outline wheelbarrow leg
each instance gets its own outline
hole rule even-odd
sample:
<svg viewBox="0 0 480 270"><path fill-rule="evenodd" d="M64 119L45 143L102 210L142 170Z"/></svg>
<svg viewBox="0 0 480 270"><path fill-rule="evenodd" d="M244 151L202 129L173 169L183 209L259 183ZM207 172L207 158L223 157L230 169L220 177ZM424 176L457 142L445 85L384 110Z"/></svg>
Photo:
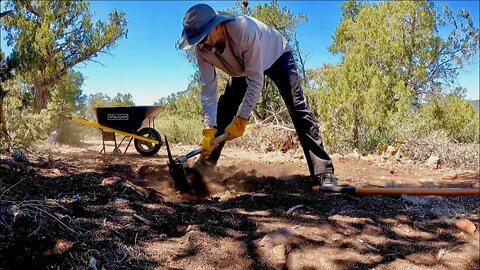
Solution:
<svg viewBox="0 0 480 270"><path fill-rule="evenodd" d="M102 154L102 151L106 156L106 152L105 139L104 131L102 130L100 130L102 134L102 143L103 147L99 153L100 154Z"/></svg>
<svg viewBox="0 0 480 270"><path fill-rule="evenodd" d="M127 151L130 145L132 140L134 139L132 138L131 137L124 152L124 156Z"/></svg>

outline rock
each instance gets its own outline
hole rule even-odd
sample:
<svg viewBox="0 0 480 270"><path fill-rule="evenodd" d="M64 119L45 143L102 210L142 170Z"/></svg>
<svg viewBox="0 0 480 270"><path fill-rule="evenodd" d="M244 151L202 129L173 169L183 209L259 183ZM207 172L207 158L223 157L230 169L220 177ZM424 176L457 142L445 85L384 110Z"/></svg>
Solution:
<svg viewBox="0 0 480 270"><path fill-rule="evenodd" d="M58 129L53 130L48 137L47 141L54 143L58 142L58 141L60 134L60 128L56 128Z"/></svg>
<svg viewBox="0 0 480 270"><path fill-rule="evenodd" d="M61 176L62 174L62 173L59 169L55 168L51 170L50 171L51 175L55 177Z"/></svg>
<svg viewBox="0 0 480 270"><path fill-rule="evenodd" d="M363 156L359 158L362 160L364 160L370 162L374 162L376 163L381 162L381 156L377 155L366 155L368 156Z"/></svg>
<svg viewBox="0 0 480 270"><path fill-rule="evenodd" d="M432 203L432 199L431 197L421 196L416 196L402 195L401 198L404 203L407 203L412 205L421 206L430 206Z"/></svg>
<svg viewBox="0 0 480 270"><path fill-rule="evenodd" d="M0 168L7 170L10 170L10 166L9 166L5 164L0 164Z"/></svg>
<svg viewBox="0 0 480 270"><path fill-rule="evenodd" d="M432 155L428 158L428 159L426 163L427 167L434 168L432 169L437 169L440 164L440 158L438 156Z"/></svg>
<svg viewBox="0 0 480 270"><path fill-rule="evenodd" d="M295 151L294 155L293 153L293 158L298 159L304 159L304 155L303 151Z"/></svg>
<svg viewBox="0 0 480 270"><path fill-rule="evenodd" d="M97 263L96 259L92 256L90 256L89 259L89 268L87 269L96 270L97 270Z"/></svg>
<svg viewBox="0 0 480 270"><path fill-rule="evenodd" d="M468 179L477 180L479 177L479 172L470 170L467 170L467 171L455 173L451 173L443 176L442 179L447 180L448 180L463 179L461 180Z"/></svg>
<svg viewBox="0 0 480 270"><path fill-rule="evenodd" d="M43 254L44 256L59 255L63 254L70 249L73 245L73 243L64 238L59 238L61 239L57 239L55 245L51 249L47 249Z"/></svg>
<svg viewBox="0 0 480 270"><path fill-rule="evenodd" d="M189 225L178 225L177 227L176 225L177 231L180 235L184 235L193 229L193 226Z"/></svg>
<svg viewBox="0 0 480 270"><path fill-rule="evenodd" d="M403 161L405 162L403 163L408 164L415 164L415 161L411 159L408 159Z"/></svg>
<svg viewBox="0 0 480 270"><path fill-rule="evenodd" d="M224 201L228 201L230 199L234 197L234 191L227 190L224 194L219 197L219 201L224 202Z"/></svg>
<svg viewBox="0 0 480 270"><path fill-rule="evenodd" d="M395 153L394 158L395 160L400 161L402 157L402 152L399 148L398 151Z"/></svg>
<svg viewBox="0 0 480 270"><path fill-rule="evenodd" d="M346 156L353 158L358 159L360 158L360 156L356 149L351 153Z"/></svg>
<svg viewBox="0 0 480 270"><path fill-rule="evenodd" d="M466 219L459 219L454 223L456 227L463 231L469 233L467 234L473 235L476 229L476 226L470 220Z"/></svg>
<svg viewBox="0 0 480 270"><path fill-rule="evenodd" d="M278 245L288 245L294 243L297 238L300 235L294 229L288 228L283 228L272 232L265 235L260 242L260 246L272 248Z"/></svg>
<svg viewBox="0 0 480 270"><path fill-rule="evenodd" d="M111 177L108 177L103 179L101 183L102 186L114 185L115 184L121 180L119 177L115 176Z"/></svg>
<svg viewBox="0 0 480 270"><path fill-rule="evenodd" d="M389 145L386 150L387 153L391 155L394 155L397 151L396 147Z"/></svg>
<svg viewBox="0 0 480 270"><path fill-rule="evenodd" d="M28 159L26 155L20 150L16 150L12 153L12 157L15 162L28 162Z"/></svg>

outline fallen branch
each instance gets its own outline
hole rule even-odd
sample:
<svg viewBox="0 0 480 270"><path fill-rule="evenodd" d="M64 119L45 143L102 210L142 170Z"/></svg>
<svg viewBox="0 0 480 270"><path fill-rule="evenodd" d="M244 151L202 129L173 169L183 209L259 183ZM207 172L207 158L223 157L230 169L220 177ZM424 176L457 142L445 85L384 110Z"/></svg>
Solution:
<svg viewBox="0 0 480 270"><path fill-rule="evenodd" d="M69 231L78 236L78 232L73 229L60 220L58 217L52 214L43 208L52 209L58 207L64 209L66 209L55 202L56 206L52 205L46 204L39 200L29 200L20 202L7 200L0 200L0 203L8 203L12 205L18 209L18 211L23 211L23 213L33 219L33 215L36 221L39 212L52 218L62 226ZM30 235L36 234L44 224L40 219L40 224ZM52 201L47 202L52 204Z"/></svg>
<svg viewBox="0 0 480 270"><path fill-rule="evenodd" d="M122 186L130 188L139 194L145 197L148 197L150 192L144 188L138 186L134 184L127 180L126 180L122 182Z"/></svg>
<svg viewBox="0 0 480 270"><path fill-rule="evenodd" d="M254 123L256 124L252 124L248 126L271 126L271 127L285 130L293 132L297 132L296 131L294 128L290 128L285 126L273 124L268 124L258 123Z"/></svg>
<svg viewBox="0 0 480 270"><path fill-rule="evenodd" d="M74 230L65 224L58 218L52 214L47 211L43 209L38 207L33 207L36 209L42 212L43 212L54 219L59 223L65 227L67 229L72 232L76 235L78 235L78 232Z"/></svg>
<svg viewBox="0 0 480 270"><path fill-rule="evenodd" d="M151 221L137 214L133 214L133 218L144 223L148 225L151 225L152 223Z"/></svg>
<svg viewBox="0 0 480 270"><path fill-rule="evenodd" d="M292 215L295 210L301 208L305 206L302 204L301 204L299 205L294 206L289 209L288 210L286 213L286 215Z"/></svg>
<svg viewBox="0 0 480 270"><path fill-rule="evenodd" d="M366 241L364 239L358 238L357 238L358 243L359 242L366 247L374 251L379 252L380 250L375 247L371 245Z"/></svg>
<svg viewBox="0 0 480 270"><path fill-rule="evenodd" d="M12 188L14 187L25 180L27 178L22 178L21 180L9 187L4 190L0 195L0 200L4 195L4 194Z"/></svg>

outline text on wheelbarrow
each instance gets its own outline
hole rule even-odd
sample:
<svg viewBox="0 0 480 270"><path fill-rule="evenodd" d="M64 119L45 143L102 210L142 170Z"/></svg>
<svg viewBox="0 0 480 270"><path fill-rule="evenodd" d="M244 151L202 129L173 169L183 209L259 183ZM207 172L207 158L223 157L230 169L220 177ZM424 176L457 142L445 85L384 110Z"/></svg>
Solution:
<svg viewBox="0 0 480 270"><path fill-rule="evenodd" d="M127 114L108 114L107 116L107 120L129 120L129 115Z"/></svg>

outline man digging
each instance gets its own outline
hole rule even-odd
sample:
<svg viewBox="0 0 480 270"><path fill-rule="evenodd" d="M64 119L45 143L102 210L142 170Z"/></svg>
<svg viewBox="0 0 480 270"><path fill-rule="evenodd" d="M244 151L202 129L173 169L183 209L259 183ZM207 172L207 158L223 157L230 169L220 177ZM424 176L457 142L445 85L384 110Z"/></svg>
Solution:
<svg viewBox="0 0 480 270"><path fill-rule="evenodd" d="M277 87L287 107L306 158L311 177L311 183L315 185L336 185L337 180L334 175L334 167L331 159L324 149L317 123L308 109L302 89L298 81L298 75L294 58L287 41L277 30L251 17L243 15L231 15L226 13L214 11L211 7L205 4L199 4L190 8L184 15L182 36L178 43L179 48L183 50L194 49L196 54L201 77L202 89L201 97L203 109L205 126L202 132L203 136L199 144L204 148L204 152L198 162L201 166L213 168L217 163L226 142L222 142L216 149L213 143L214 138L226 132L229 140L242 136L248 122L248 118L256 103L263 85L265 75L271 78ZM217 87L215 68L219 68L231 76L225 88L217 103L216 97Z"/></svg>

